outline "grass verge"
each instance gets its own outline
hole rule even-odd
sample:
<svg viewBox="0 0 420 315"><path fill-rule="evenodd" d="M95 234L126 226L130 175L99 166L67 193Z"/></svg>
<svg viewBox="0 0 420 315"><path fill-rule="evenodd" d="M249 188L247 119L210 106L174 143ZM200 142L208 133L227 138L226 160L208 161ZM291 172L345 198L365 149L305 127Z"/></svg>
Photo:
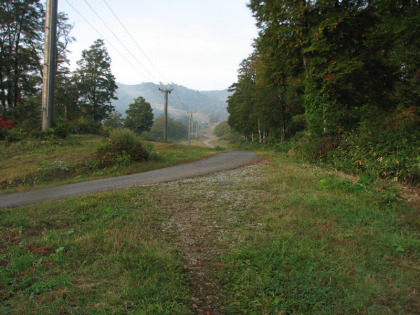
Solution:
<svg viewBox="0 0 420 315"><path fill-rule="evenodd" d="M122 163L111 167L89 170L85 166L92 157L96 147L103 141L103 137L91 135L75 135L65 140L50 140L46 141L34 140L23 141L7 146L3 145L0 155L0 193L7 193L45 187L60 184L65 184L107 177L131 174L198 160L216 153L217 151L205 148L164 143L150 143L153 147L152 159L142 162Z"/></svg>
<svg viewBox="0 0 420 315"><path fill-rule="evenodd" d="M250 224L257 216L262 228L241 231L247 241L235 246L223 256L224 270L219 277L230 297L229 312L289 313L306 314L312 313L337 314L367 313L372 314L415 314L420 307L419 300L420 243L419 234L418 203L410 205L399 199L398 189L386 182L372 183L362 178L358 182L339 173L328 173L323 169L291 160L281 155L272 155L264 182L245 189L261 189L260 199L254 203L245 226Z"/></svg>
<svg viewBox="0 0 420 315"><path fill-rule="evenodd" d="M152 188L122 190L114 193L97 194L87 197L70 199L66 201L12 210L1 210L1 223L0 236L3 241L0 250L0 313L5 314L10 312L25 313L93 313L100 312L109 314L126 313L134 310L147 313L183 313L187 312L188 292L181 257L177 248L160 236L159 226L168 215L151 204Z"/></svg>

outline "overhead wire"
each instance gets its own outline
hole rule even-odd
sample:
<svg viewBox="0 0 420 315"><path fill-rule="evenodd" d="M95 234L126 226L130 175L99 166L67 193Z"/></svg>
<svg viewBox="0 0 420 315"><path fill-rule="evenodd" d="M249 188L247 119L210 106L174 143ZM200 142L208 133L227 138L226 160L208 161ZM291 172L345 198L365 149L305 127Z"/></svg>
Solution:
<svg viewBox="0 0 420 315"><path fill-rule="evenodd" d="M135 69L144 77L146 77L131 61L127 59L127 57L120 52L116 47L101 34L83 15L67 0L65 0L68 5L84 20L87 24L103 38L105 42L106 42L122 57Z"/></svg>
<svg viewBox="0 0 420 315"><path fill-rule="evenodd" d="M152 66L165 82L168 82L165 77L154 64L152 61L145 52L140 46L122 22L118 17L114 11L109 5L106 0L104 0L104 2L108 8L126 32L137 47L139 50L143 55L149 62Z"/></svg>
<svg viewBox="0 0 420 315"><path fill-rule="evenodd" d="M157 82L159 81L156 77L147 70L137 58L124 44L119 38L112 30L107 24L100 16L97 12L87 1L88 0L84 0L84 1L94 13L98 18L105 26L108 30L122 46L130 55L142 68L145 72L147 72L152 79Z"/></svg>

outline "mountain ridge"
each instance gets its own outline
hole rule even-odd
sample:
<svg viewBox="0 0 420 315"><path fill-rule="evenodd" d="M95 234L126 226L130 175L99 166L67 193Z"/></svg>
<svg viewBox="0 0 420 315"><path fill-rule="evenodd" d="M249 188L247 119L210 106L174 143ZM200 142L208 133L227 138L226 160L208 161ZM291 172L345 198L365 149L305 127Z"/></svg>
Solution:
<svg viewBox="0 0 420 315"><path fill-rule="evenodd" d="M211 117L217 117L221 121L226 120L228 115L227 110L227 98L230 94L227 89L223 90L200 91L191 89L174 83L170 85L174 89L169 97L168 104L168 112L171 117L176 118L179 116L185 117L188 112L195 112L194 117L204 122L209 122ZM135 98L142 96L146 101L150 103L156 118L163 113L164 103L164 96L159 90L160 85L150 82L144 82L136 85L128 85L117 82L118 88L115 95L119 98L111 103L124 117L126 111Z"/></svg>

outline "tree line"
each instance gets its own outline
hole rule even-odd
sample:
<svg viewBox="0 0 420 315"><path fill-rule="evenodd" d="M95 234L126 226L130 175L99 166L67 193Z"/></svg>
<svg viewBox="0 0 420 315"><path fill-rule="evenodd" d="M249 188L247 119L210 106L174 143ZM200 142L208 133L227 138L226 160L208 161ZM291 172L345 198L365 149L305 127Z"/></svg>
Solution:
<svg viewBox="0 0 420 315"><path fill-rule="evenodd" d="M151 106L143 97L136 98L127 111L125 120L114 108L111 101L116 99L117 84L111 70L111 60L103 40L98 38L88 49L82 51L81 59L77 63L77 70L69 71L68 44L76 40L70 34L72 28L65 13L59 13L57 31L57 60L55 81L54 128L62 137L70 130L76 133L99 133L108 127L115 128L127 128L150 139L161 139L163 132L163 117L154 118ZM44 42L45 9L40 0L4 0L0 4L0 140L17 141L24 134L37 134L41 127L41 102ZM184 123L169 119L168 126L170 140L179 140L187 136L188 130ZM9 135L12 128L16 135Z"/></svg>
<svg viewBox="0 0 420 315"><path fill-rule="evenodd" d="M12 120L15 126L28 129L39 129L41 112L41 88L42 84L45 13L45 9L40 0L7 0L0 3L0 99L2 116ZM83 51L75 71L70 71L67 45L76 39L69 35L72 28L65 13L59 13L57 31L57 59L55 87L55 121L60 119L73 120L82 117L93 125L101 122L113 109L111 102L115 97L117 86L111 70L111 61L103 40L98 39L87 49Z"/></svg>
<svg viewBox="0 0 420 315"><path fill-rule="evenodd" d="M229 125L241 134L245 140L264 142L306 138L307 143L317 143L318 147L313 149L319 154L340 146L345 149L346 143L357 145L382 139L388 153L412 150L419 142L412 136L418 133L418 110L420 102L420 2L416 0L274 0L268 1L252 0L248 4L260 33L254 43L254 52L240 64L238 79L230 88L232 95L228 100ZM382 154L378 145L374 144L365 153L375 156Z"/></svg>
<svg viewBox="0 0 420 315"><path fill-rule="evenodd" d="M284 141L303 129L320 136L342 134L356 129L366 120L373 121L395 115L420 104L420 1L408 0L284 0L266 1L252 0L249 5L259 30L254 52L241 63L237 82L231 86L232 95L229 100L229 124L248 138L258 137L261 142L269 135Z"/></svg>

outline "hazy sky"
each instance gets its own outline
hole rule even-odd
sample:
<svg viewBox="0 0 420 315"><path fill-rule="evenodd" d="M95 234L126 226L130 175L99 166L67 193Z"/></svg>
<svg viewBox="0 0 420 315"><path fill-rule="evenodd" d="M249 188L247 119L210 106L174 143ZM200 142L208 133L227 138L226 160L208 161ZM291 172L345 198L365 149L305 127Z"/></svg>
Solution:
<svg viewBox="0 0 420 315"><path fill-rule="evenodd" d="M126 84L136 84L144 82L172 82L197 90L210 90L225 89L236 81L239 63L252 52L252 41L258 34L250 11L246 6L247 0L58 0L58 10L67 13L74 27L71 34L78 40L69 46L72 70L81 56L81 51L88 48L98 38L104 38L109 53L112 59L112 71L118 82ZM110 6L152 62L154 67L136 46L105 4ZM88 6L87 1L96 12L124 45L122 45ZM69 3L89 21L103 36L99 35L69 4ZM136 61L128 51L138 59Z"/></svg>

